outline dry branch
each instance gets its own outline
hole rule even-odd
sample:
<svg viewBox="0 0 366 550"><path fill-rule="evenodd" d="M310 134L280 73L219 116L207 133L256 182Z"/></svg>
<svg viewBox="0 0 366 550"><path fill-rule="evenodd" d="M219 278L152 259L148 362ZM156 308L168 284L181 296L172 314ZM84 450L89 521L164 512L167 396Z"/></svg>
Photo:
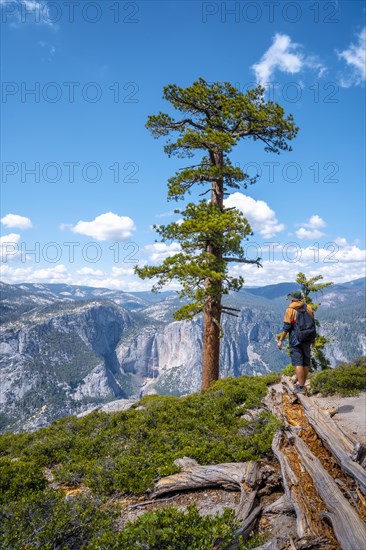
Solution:
<svg viewBox="0 0 366 550"><path fill-rule="evenodd" d="M167 493L188 490L201 489L205 487L209 487L220 486L228 489L237 490L242 490L242 483L246 483L250 487L254 487L260 480L262 475L260 465L254 461L250 461L243 463L229 463L213 465L200 465L195 461L189 458L185 457L175 461L174 464L181 467L181 472L160 479L156 482L155 487L149 495L154 498Z"/></svg>
<svg viewBox="0 0 366 550"><path fill-rule="evenodd" d="M303 440L295 435L291 436L302 459L303 464L312 478L318 492L323 501L326 505L328 511L324 515L331 521L334 532L341 546L342 550L353 550L365 548L366 534L366 528L364 523L355 510L345 498L333 479L324 468L318 458L313 455Z"/></svg>

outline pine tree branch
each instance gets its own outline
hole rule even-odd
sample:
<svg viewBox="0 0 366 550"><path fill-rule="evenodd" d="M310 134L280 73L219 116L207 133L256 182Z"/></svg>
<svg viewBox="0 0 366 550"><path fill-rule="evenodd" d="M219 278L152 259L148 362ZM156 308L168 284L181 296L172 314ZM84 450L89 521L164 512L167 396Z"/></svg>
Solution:
<svg viewBox="0 0 366 550"><path fill-rule="evenodd" d="M222 310L222 313L232 316L236 317L237 318L240 316L238 315L225 310Z"/></svg>
<svg viewBox="0 0 366 550"><path fill-rule="evenodd" d="M181 168L178 169L178 171L181 171L190 169L198 167L208 166L212 166L211 163L200 163L200 164L188 166Z"/></svg>
<svg viewBox="0 0 366 550"><path fill-rule="evenodd" d="M240 309L228 307L229 306L222 306L222 308L220 309L224 310L228 310L240 312Z"/></svg>
<svg viewBox="0 0 366 550"><path fill-rule="evenodd" d="M228 306L221 306L221 310L223 311L224 310L236 311L239 312L240 310L241 309L233 308L232 308Z"/></svg>
<svg viewBox="0 0 366 550"><path fill-rule="evenodd" d="M258 258L254 260L250 260L242 258L230 258L224 257L221 259L227 262L234 262L250 264L255 264L259 267L263 267L261 263L260 262L261 258L259 256Z"/></svg>
<svg viewBox="0 0 366 550"><path fill-rule="evenodd" d="M205 128L203 125L196 123L191 119L187 118L188 119L183 119L182 121L171 123L168 126L172 129L177 129L188 124L189 124L195 128L200 130L204 130Z"/></svg>

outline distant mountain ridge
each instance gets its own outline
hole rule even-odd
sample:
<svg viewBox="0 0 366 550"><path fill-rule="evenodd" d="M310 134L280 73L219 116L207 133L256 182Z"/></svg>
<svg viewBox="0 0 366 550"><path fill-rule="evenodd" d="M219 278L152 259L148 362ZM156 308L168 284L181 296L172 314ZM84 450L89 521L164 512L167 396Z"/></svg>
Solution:
<svg viewBox="0 0 366 550"><path fill-rule="evenodd" d="M91 409L119 399L136 399L143 393L154 392L178 395L195 391L199 388L201 375L202 321L200 317L191 322L176 322L172 316L180 302L175 291L156 294L148 292L133 293L75 285L26 283L13 285L2 283L0 287L1 336L0 351L0 421L2 430L32 430L62 416L82 414ZM275 347L275 336L281 329L287 293L299 286L293 283L282 283L263 287L245 288L226 297L225 301L240 310L238 317L225 316L223 320L224 337L221 348L221 376L238 376L242 374L262 374L272 370L278 371L289 362L289 357ZM323 333L335 341L328 345L327 354L333 365L366 353L366 340L364 326L365 278L327 288L317 301L322 303L318 316L321 320Z"/></svg>

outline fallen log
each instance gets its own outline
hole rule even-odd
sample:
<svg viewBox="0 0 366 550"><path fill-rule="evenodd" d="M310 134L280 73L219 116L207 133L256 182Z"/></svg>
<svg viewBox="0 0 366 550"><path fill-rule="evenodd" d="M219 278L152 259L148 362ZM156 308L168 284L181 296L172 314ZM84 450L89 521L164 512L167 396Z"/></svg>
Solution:
<svg viewBox="0 0 366 550"><path fill-rule="evenodd" d="M282 431L276 431L272 444L272 449L280 464L281 468L284 488L287 499L292 505L295 511L296 517L296 525L298 537L301 538L308 536L313 536L314 534L310 526L311 522L308 517L305 506L300 493L295 489L299 484L299 480L292 469L289 461L286 455L281 450L281 445L283 437Z"/></svg>
<svg viewBox="0 0 366 550"><path fill-rule="evenodd" d="M353 550L365 548L366 534L366 526L355 510L349 503L342 493L333 479L323 467L319 459L313 455L303 440L294 434L289 435L290 441L294 442L296 448L301 456L303 464L310 475L319 494L326 506L328 511L322 514L325 517L331 522L336 537L343 550Z"/></svg>
<svg viewBox="0 0 366 550"><path fill-rule="evenodd" d="M236 511L236 520L241 523L241 527L235 533L235 538L227 549L234 550L238 545L240 538L247 538L253 529L262 510L262 505L257 503L257 497L258 489L262 481L271 477L272 469L268 464L261 464L255 461L250 461L242 463L227 463L215 465L200 465L193 459L186 457L177 460L173 463L181 468L181 472L156 480L154 489L149 496L154 499L162 495L170 493L218 486L233 490L241 490L240 502Z"/></svg>
<svg viewBox="0 0 366 550"><path fill-rule="evenodd" d="M176 461L173 463L181 468L180 472L160 479L156 482L154 487L149 496L155 498L163 494L181 491L199 489L218 486L233 490L245 490L244 484L251 488L255 487L259 483L262 478L262 470L258 462L252 461L241 463L228 463L213 465L199 465L195 460L185 457Z"/></svg>
<svg viewBox="0 0 366 550"><path fill-rule="evenodd" d="M304 412L310 424L321 439L327 449L331 452L338 464L344 472L351 476L357 483L362 493L366 496L366 480L365 471L359 463L353 461L351 457L354 455L354 445L344 433L340 431L335 421L325 415L321 409L310 397L300 394L296 394L303 408ZM293 389L292 383L288 380L284 380L286 385L291 392Z"/></svg>

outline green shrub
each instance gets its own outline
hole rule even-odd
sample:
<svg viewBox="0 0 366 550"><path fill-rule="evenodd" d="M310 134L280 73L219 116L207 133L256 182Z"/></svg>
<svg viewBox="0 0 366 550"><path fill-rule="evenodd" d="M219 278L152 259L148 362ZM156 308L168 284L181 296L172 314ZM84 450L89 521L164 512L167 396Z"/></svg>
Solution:
<svg viewBox="0 0 366 550"><path fill-rule="evenodd" d="M54 422L49 426L30 434L6 434L0 437L0 452L7 458L18 458L40 468L51 467L57 481L75 486L82 484L89 486L95 494L106 495L116 492L131 492L139 495L151 488L155 478L171 474L177 471L174 460L186 456L196 459L200 464L254 460L270 454L273 435L279 423L269 412L262 413L258 420L249 422L240 418L247 408L259 407L267 391L267 385L278 380L279 375L274 373L264 377L254 377L226 378L218 381L207 391L183 397L146 396L130 410L114 413L93 412L82 418L68 417ZM137 404L143 407L136 411Z"/></svg>
<svg viewBox="0 0 366 550"><path fill-rule="evenodd" d="M176 458L189 455L200 463L238 462L270 455L273 435L279 424L276 418L266 411L261 411L256 419L249 421L241 418L248 408L260 407L268 385L278 380L278 373L264 377L225 378L217 382L207 391L183 397L147 396L129 410L111 414L95 411L80 419L73 416L53 422L50 426L29 434L5 434L0 437L0 548L30 550L34 548L51 549L87 549L118 548L132 550L140 548L204 549L213 547L216 541L229 543L236 528L232 511L227 510L222 516L201 518L194 507L185 512L170 508L145 514L119 532L116 526L118 507L107 505L104 496L119 492L140 494L152 487L154 479L176 472L177 468L173 463ZM44 467L51 467L56 480L71 486L88 485L93 492L88 496L81 495L66 499L62 491L46 489L47 483L43 473ZM249 540L243 548L251 548Z"/></svg>
<svg viewBox="0 0 366 550"><path fill-rule="evenodd" d="M246 541L239 540L238 549L239 550L250 550L263 545L269 538L269 536L267 535L261 535L253 533L252 533L248 540Z"/></svg>
<svg viewBox="0 0 366 550"><path fill-rule="evenodd" d="M353 364L349 363L344 363L333 369L326 370L315 375L310 382L311 392L316 393L322 392L325 395L329 395L337 393L343 396L358 394L361 390L366 390L366 357L362 357L355 360Z"/></svg>
<svg viewBox="0 0 366 550"><path fill-rule="evenodd" d="M294 366L292 364L288 364L280 373L282 375L286 376L290 376L290 377L296 374L296 370Z"/></svg>
<svg viewBox="0 0 366 550"><path fill-rule="evenodd" d="M112 535L115 530L114 523L117 518L117 508L108 507L100 501L83 496L74 497L70 500L65 499L64 495L54 490L45 490L21 498L15 503L10 503L2 508L0 512L0 548L5 550L14 549L30 550L34 548L41 548L45 550L86 548L89 542L105 533Z"/></svg>
<svg viewBox="0 0 366 550"><path fill-rule="evenodd" d="M47 481L43 474L42 470L38 466L31 462L27 462L23 460L11 460L5 457L0 459L0 504L8 502L37 491L44 489L47 485Z"/></svg>
<svg viewBox="0 0 366 550"><path fill-rule="evenodd" d="M98 550L105 547L111 550L141 550L145 549L154 550L212 550L216 541L220 541L220 547L224 547L232 541L234 532L237 527L234 520L234 510L226 509L222 515L210 516L200 516L196 506L189 506L186 512L173 507L166 507L154 512L148 512L140 516L135 522L126 524L123 530L113 536L109 533L105 534L87 546L88 550Z"/></svg>

